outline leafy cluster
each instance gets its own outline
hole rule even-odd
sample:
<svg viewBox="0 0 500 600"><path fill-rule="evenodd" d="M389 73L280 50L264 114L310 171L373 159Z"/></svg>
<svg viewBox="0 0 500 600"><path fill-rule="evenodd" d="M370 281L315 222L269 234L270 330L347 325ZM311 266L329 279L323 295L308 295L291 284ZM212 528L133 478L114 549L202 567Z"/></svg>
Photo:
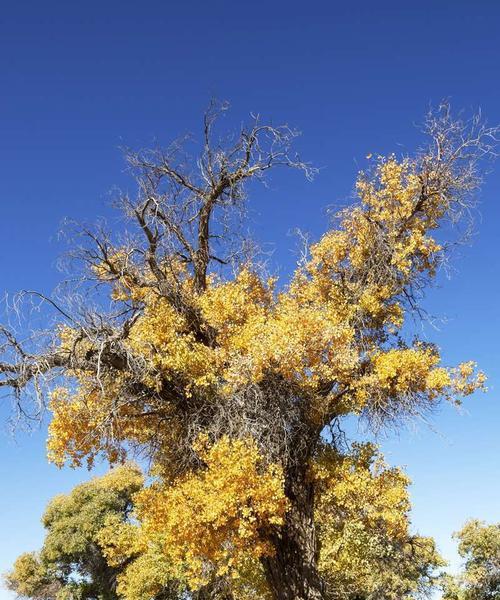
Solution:
<svg viewBox="0 0 500 600"><path fill-rule="evenodd" d="M97 599L106 600L115 600L117 569L108 565L98 541L100 532L109 518L122 522L127 522L132 506L132 496L143 487L143 476L137 467L126 465L114 469L106 475L77 486L68 494L55 497L48 505L42 519L46 534L41 551L21 555L17 560L12 571L6 575L7 587L21 596L41 600Z"/></svg>
<svg viewBox="0 0 500 600"><path fill-rule="evenodd" d="M410 529L410 504L408 492L409 479L400 469L387 467L377 449L371 444L354 445L350 453L342 455L326 447L313 468L314 477L318 483L318 497L315 511L320 541L319 567L328 585L329 597L350 600L361 598L365 600L415 598L426 594L435 586L438 576L438 567L445 565L436 550L433 539L411 534Z"/></svg>
<svg viewBox="0 0 500 600"><path fill-rule="evenodd" d="M470 520L454 537L459 540L459 554L464 560L464 567L462 573L455 577L449 576L445 577L443 585L443 600L498 600L500 596L500 524L489 524L476 520Z"/></svg>
<svg viewBox="0 0 500 600"><path fill-rule="evenodd" d="M217 578L229 574L235 579L247 563L273 551L266 537L266 531L282 525L287 504L283 489L281 468L263 465L258 451L253 441L233 440L224 437L214 445L207 448L207 440L199 440L195 449L205 466L203 470L189 473L172 486L163 482L145 489L135 496L135 513L142 527L114 522L100 534L100 542L106 549L106 556L114 564L122 562L131 555L131 549L138 547L147 553L152 548L156 557L159 553L170 567L166 572L173 579L183 580L191 589L197 589ZM131 587L130 579L141 575L135 563L127 570L119 588L125 591ZM141 564L147 559L141 558Z"/></svg>

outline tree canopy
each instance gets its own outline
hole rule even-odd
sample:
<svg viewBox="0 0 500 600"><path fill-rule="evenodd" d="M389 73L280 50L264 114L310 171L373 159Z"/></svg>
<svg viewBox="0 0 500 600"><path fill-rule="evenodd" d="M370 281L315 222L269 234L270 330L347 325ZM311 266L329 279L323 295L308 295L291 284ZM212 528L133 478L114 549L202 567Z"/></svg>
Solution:
<svg viewBox="0 0 500 600"><path fill-rule="evenodd" d="M498 600L500 596L500 524L489 524L475 519L467 522L461 530L453 535L459 542L458 553L464 560L463 572L456 576L446 576L443 587L444 592L443 600Z"/></svg>
<svg viewBox="0 0 500 600"><path fill-rule="evenodd" d="M455 402L484 386L485 378L469 360L453 367L443 364L439 347L409 333L408 320L423 318L420 300L445 258L452 239L450 225L468 216L481 181L480 162L492 154L499 129L485 127L477 117L465 122L453 119L447 104L427 117L428 145L411 156L375 156L356 180L357 200L337 215L330 229L307 247L288 282L267 272L252 245L242 236L247 184L281 166L297 169L312 177L313 170L292 151L295 131L262 123L258 118L226 142L216 138L217 111L212 107L205 116L200 154L192 160L179 144L127 155L137 182L136 198L125 194L119 199L131 226L117 238L102 229L83 231L86 241L74 249L83 266L82 293L73 296L67 306L50 301L62 319L47 333L45 347L22 344L11 331L3 328L5 359L0 363L1 385L11 387L24 411L23 399L31 389L41 400L51 380L48 457L58 465L92 463L98 455L116 463L135 450L149 456L158 482L138 495L142 545L153 546L163 562L172 562L194 592L213 580L232 581L257 564L272 598L287 600L336 598L341 574L320 568L322 531L340 558L343 548L335 549L335 535L356 537L346 529L323 524L322 499L333 495L335 476L315 477L319 466L340 447L342 422L347 417L364 418L375 427L398 423L435 407L442 398ZM342 477L346 473L332 460L329 468ZM420 551L432 555L433 549L421 541ZM401 570L415 568L408 561L401 558Z"/></svg>
<svg viewBox="0 0 500 600"><path fill-rule="evenodd" d="M71 599L89 600L93 599L116 600L116 579L119 569L109 566L98 543L98 535L110 518L121 523L127 522L132 508L132 495L143 487L142 473L134 466L126 465L115 468L106 475L75 487L70 493L55 497L48 505L42 519L46 534L42 548L38 552L25 553L17 559L12 571L6 575L6 586L20 596L36 600Z"/></svg>

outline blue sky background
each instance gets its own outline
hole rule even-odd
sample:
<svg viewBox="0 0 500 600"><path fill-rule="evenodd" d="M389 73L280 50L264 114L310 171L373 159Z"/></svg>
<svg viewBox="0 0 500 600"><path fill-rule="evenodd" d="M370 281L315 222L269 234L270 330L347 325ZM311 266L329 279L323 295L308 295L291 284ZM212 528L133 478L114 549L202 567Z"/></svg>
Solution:
<svg viewBox="0 0 500 600"><path fill-rule="evenodd" d="M232 102L227 124L237 123L254 110L276 122L287 122L304 132L297 145L303 156L323 169L313 184L293 173L276 177L270 190L255 188L251 199L252 225L261 240L272 245L274 262L286 274L295 259L290 231L298 226L318 237L326 228L325 207L344 202L367 152L410 151L419 140L415 126L431 103L448 96L456 107L475 110L479 105L492 123L500 123L500 4L494 1L342 2L312 0L308 2L151 1L49 2L2 3L0 22L0 292L10 294L24 288L50 292L60 279L55 263L64 248L55 235L64 216L92 221L99 216L110 216L109 191L115 185L127 185L119 145L145 146L155 138L167 141L187 131L199 132L200 116L212 95ZM468 401L461 413L446 406L432 417L432 429L423 424L381 441L390 462L405 465L413 480L414 528L435 537L446 558L458 564L451 535L470 515L489 520L499 520L499 344L500 324L498 306L500 279L499 211L500 164L485 185L474 244L455 257L452 279L442 278L425 303L431 312L447 319L431 337L440 344L449 363L474 357L489 375L490 392ZM13 439L6 424L0 435L0 571L5 571L20 552L38 547L43 536L38 520L48 499L88 476L85 471L59 470L46 464L44 452L45 427L31 435L18 432ZM0 415L4 424L9 414L9 399L2 399ZM0 600L10 597L0 589Z"/></svg>

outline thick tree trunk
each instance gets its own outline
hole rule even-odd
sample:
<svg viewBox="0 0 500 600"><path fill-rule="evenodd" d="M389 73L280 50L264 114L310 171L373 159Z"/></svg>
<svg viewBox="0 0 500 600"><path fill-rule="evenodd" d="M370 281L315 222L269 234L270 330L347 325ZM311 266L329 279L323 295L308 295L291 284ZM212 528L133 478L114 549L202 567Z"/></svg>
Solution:
<svg viewBox="0 0 500 600"><path fill-rule="evenodd" d="M314 523L314 491L312 483L308 479L304 468L300 467L292 470L287 474L285 487L291 506L284 525L278 537L274 540L275 552L274 556L264 558L263 563L268 584L275 600L321 600L325 599L324 590L324 585L317 569L318 553L318 545Z"/></svg>

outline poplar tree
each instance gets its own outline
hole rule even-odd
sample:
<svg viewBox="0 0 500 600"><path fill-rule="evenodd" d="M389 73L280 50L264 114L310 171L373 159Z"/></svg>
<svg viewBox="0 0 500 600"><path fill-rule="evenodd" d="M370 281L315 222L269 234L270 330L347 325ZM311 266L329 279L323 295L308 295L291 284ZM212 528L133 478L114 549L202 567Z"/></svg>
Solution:
<svg viewBox="0 0 500 600"><path fill-rule="evenodd" d="M310 600L335 597L336 591L319 571L318 515L322 484L316 475L323 458L340 445L342 424L347 417L365 419L375 427L395 425L432 409L443 399L455 402L484 386L484 377L469 360L453 367L443 364L438 346L408 334L408 322L425 318L420 300L445 259L454 235L450 225L468 218L481 182L480 162L493 155L499 129L486 127L478 117L466 122L454 119L445 104L425 120L429 144L411 156L375 156L356 179L356 201L340 212L320 238L307 246L293 274L285 282L268 273L243 232L248 183L265 180L278 167L297 169L310 178L315 172L291 149L296 133L288 127L266 124L258 118L223 142L216 135L217 107L211 107L205 116L199 154L191 159L180 144L127 154L138 186L135 197L124 194L119 201L128 223L120 236L114 236L101 229L83 230L83 243L75 243L75 253L83 265L81 286L66 305L47 298L61 318L43 335L25 343L6 328L2 328L4 357L0 364L1 384L11 389L22 412L31 393L43 404L48 396L51 416L48 456L57 465L91 463L100 455L114 464L136 450L149 457L159 481L138 498L144 538L160 549L193 591L213 580L239 579L252 564L262 568L268 593L277 600Z"/></svg>

